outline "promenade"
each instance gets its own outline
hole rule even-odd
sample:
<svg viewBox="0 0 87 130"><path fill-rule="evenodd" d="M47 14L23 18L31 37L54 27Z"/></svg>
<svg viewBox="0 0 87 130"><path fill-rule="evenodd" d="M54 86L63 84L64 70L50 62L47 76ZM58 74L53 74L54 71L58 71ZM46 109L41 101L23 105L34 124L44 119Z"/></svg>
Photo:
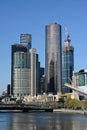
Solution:
<svg viewBox="0 0 87 130"><path fill-rule="evenodd" d="M1 111L4 110L2 111L6 110L10 110L8 111L13 110L18 110L19 112L19 110L23 112L31 112L40 111L49 112L53 112L53 109L48 107L39 106L35 105L37 106L33 106L19 105L9 105L11 104L7 105L6 104L4 105L0 105L0 109Z"/></svg>
<svg viewBox="0 0 87 130"><path fill-rule="evenodd" d="M67 109L53 109L53 112L56 112L67 113L80 114L87 114L87 111L85 110L79 110Z"/></svg>
<svg viewBox="0 0 87 130"><path fill-rule="evenodd" d="M73 114L71 113L76 114L87 114L87 110L79 110L67 109L62 108L60 109L51 108L49 107L39 106L35 105L35 106L30 105L32 106L27 105L29 106L23 105L25 106L19 105L0 105L0 111L8 110L11 111L11 110L16 111L14 110L18 111L21 110L19 111L26 112L36 112L34 111L38 112L36 111L41 112L41 111L48 112L52 112L65 113L70 113Z"/></svg>

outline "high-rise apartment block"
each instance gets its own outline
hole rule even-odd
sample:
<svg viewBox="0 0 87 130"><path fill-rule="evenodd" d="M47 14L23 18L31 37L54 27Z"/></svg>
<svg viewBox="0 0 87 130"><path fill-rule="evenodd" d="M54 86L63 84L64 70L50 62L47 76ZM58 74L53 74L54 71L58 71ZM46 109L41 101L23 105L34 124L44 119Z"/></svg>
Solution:
<svg viewBox="0 0 87 130"><path fill-rule="evenodd" d="M67 39L65 40L65 44L62 48L62 91L63 93L67 93L71 92L71 89L63 85L66 83L67 83L71 84L72 78L74 67L74 47L70 45L70 41L68 33L67 35Z"/></svg>
<svg viewBox="0 0 87 130"><path fill-rule="evenodd" d="M61 44L61 25L60 25L56 23L52 23L48 25L47 25L45 29L45 72L46 78L45 76L46 86L46 91L48 92L57 93L61 93L62 77L62 59Z"/></svg>

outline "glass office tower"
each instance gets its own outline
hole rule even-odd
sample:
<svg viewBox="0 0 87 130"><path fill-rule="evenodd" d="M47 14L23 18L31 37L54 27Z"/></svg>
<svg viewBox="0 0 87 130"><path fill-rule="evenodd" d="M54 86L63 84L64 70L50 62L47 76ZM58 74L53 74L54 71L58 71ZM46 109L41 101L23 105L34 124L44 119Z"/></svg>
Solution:
<svg viewBox="0 0 87 130"><path fill-rule="evenodd" d="M31 50L32 44L32 38L31 34L20 34L20 43L27 48L27 50L28 52L30 48Z"/></svg>
<svg viewBox="0 0 87 130"><path fill-rule="evenodd" d="M61 47L61 25L60 25L56 23L52 23L48 25L47 25L45 29L45 36L46 34L45 38L46 36L45 43L45 70L46 80L45 78L46 82L46 90L49 94L49 92L53 93L57 93L59 92L60 94L61 90L61 85L62 85L61 81L62 83L61 78L62 78L61 76L62 70L61 65L62 67L62 62Z"/></svg>
<svg viewBox="0 0 87 130"><path fill-rule="evenodd" d="M15 96L15 97L19 97L27 95L29 95L29 62L28 64L29 60L27 60L27 57L29 57L27 53L27 48L24 46L20 44L14 44L13 46L12 44L12 48L11 50L12 54L11 55L11 59L12 63L11 64L11 89L12 87L11 92L11 94Z"/></svg>
<svg viewBox="0 0 87 130"><path fill-rule="evenodd" d="M67 39L65 40L65 44L62 48L62 91L63 93L67 93L71 92L71 89L63 85L66 83L72 84L71 83L72 77L73 73L72 75L74 68L74 47L70 45L70 42L69 35L67 35Z"/></svg>

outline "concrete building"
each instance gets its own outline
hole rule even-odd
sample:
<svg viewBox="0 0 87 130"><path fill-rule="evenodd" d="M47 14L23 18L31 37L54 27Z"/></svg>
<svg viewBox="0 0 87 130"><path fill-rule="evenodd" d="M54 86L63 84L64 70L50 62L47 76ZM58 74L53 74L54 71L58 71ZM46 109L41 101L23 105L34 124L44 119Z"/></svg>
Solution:
<svg viewBox="0 0 87 130"><path fill-rule="evenodd" d="M75 72L74 70L72 79L73 85L77 90L78 93L81 99L84 95L84 98L86 96L87 98L87 70L85 69ZM78 90L79 90L79 91L78 92Z"/></svg>
<svg viewBox="0 0 87 130"><path fill-rule="evenodd" d="M36 95L36 50L37 49L34 48L30 49L29 54L30 52L30 72L31 76L30 85L30 95L32 96Z"/></svg>
<svg viewBox="0 0 87 130"><path fill-rule="evenodd" d="M66 83L65 82L65 86L71 88L73 90L73 94L74 98L76 95L78 99L82 99L87 98L87 70L83 70L85 69L78 71L74 71L73 73L72 80L72 84ZM74 97L74 95L75 95L75 96Z"/></svg>
<svg viewBox="0 0 87 130"><path fill-rule="evenodd" d="M30 90L30 95L33 96L35 96L39 94L40 92L40 64L39 60L38 55L36 52L36 50L37 49L33 48L32 49L31 48L29 52L30 58L30 78L31 76L30 81L30 86L29 90L30 88L29 92Z"/></svg>
<svg viewBox="0 0 87 130"><path fill-rule="evenodd" d="M46 92L56 93L60 92L58 93L61 93L62 79L61 81L62 75L62 61L61 46L61 25L60 25L56 23L52 23L48 25L47 25L45 29L45 73L46 79L45 77L46 83Z"/></svg>

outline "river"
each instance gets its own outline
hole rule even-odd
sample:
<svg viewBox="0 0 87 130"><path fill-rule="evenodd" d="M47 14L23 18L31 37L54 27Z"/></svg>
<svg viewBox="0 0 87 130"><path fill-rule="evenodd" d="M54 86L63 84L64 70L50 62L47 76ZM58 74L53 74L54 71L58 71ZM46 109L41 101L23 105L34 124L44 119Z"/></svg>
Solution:
<svg viewBox="0 0 87 130"><path fill-rule="evenodd" d="M74 114L60 113L54 112L56 113L52 112L43 112L27 113L22 113L18 112L20 113L14 112L3 112L1 113L0 114L0 130L87 130L87 115L79 114Z"/></svg>

